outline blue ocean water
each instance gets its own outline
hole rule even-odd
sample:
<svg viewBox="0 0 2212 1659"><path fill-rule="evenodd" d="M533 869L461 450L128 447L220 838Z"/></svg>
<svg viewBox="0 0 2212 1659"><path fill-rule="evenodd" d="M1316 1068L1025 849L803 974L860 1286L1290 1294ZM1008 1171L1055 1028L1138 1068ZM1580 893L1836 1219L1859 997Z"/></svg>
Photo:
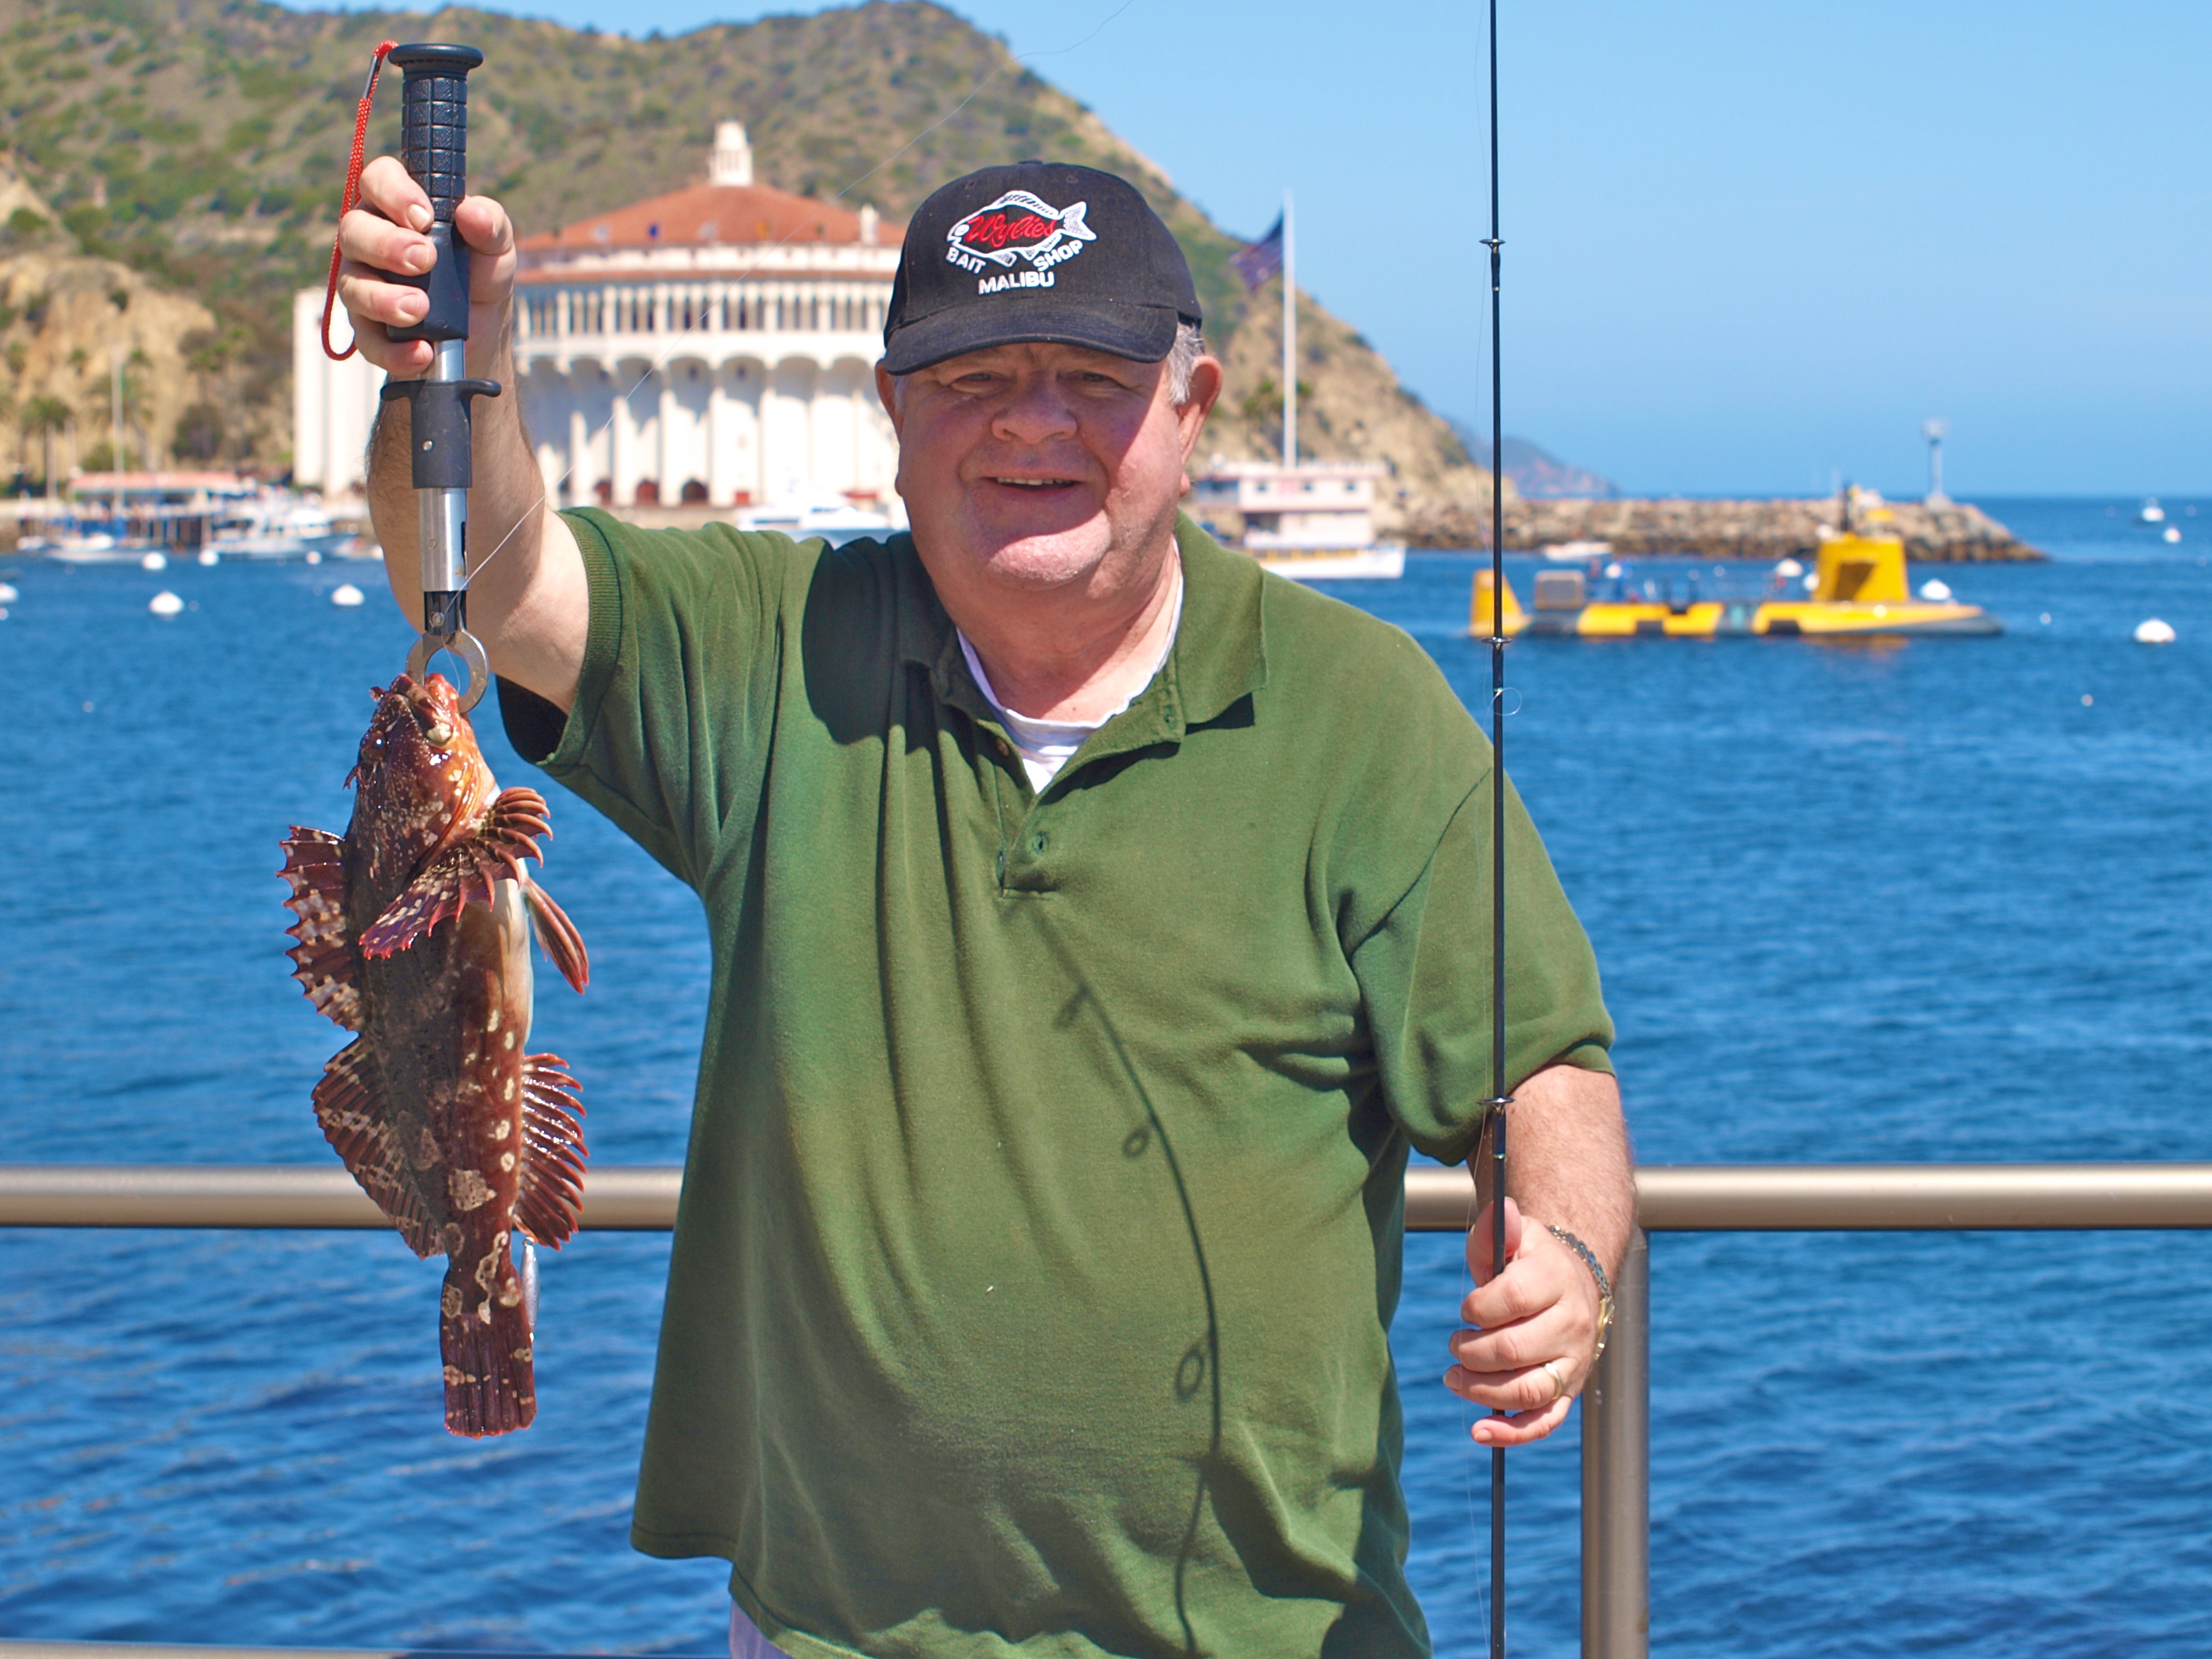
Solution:
<svg viewBox="0 0 2212 1659"><path fill-rule="evenodd" d="M1524 642L1512 648L1508 760L1600 952L1632 1129L1645 1162L2212 1158L2204 1083L2212 976L2212 502L2172 502L2179 546L2133 522L2132 501L1988 502L2053 562L1941 573L2008 624L2002 639L1852 647L1795 641ZM624 1543L667 1246L657 1237L587 1235L546 1261L539 1423L525 1436L470 1444L441 1429L429 1267L382 1234L0 1231L0 1636L714 1653L726 1609L717 1564L648 1561ZM1686 1655L2199 1656L2212 1648L2211 1242L2200 1234L1660 1237L1653 1244L1653 1650ZM0 1161L316 1162L327 1158L306 1094L336 1040L285 977L276 840L288 822L339 827L368 690L398 667L409 635L358 567L69 569L19 561L0 663ZM707 961L696 903L592 812L558 793L546 880L592 945L591 994L542 987L538 1031L587 1081L595 1163L675 1163L682 1155ZM1468 1410L1437 1384L1464 1277L1455 1239L1413 1237L1396 1342L1406 1385L1413 1574L1444 1655L1483 1652L1486 1461L1469 1449ZM1577 1644L1576 1448L1573 1430L1511 1459L1514 1650L1565 1655ZM1474 558L1418 556L1403 581L1336 590L1413 631L1471 699L1487 687L1487 656L1464 632ZM489 721L482 737L503 781L527 776ZM2151 615L2178 629L2168 648L2132 643ZM166 622L145 608L164 586L193 607ZM357 611L328 603L347 578L373 590Z"/></svg>

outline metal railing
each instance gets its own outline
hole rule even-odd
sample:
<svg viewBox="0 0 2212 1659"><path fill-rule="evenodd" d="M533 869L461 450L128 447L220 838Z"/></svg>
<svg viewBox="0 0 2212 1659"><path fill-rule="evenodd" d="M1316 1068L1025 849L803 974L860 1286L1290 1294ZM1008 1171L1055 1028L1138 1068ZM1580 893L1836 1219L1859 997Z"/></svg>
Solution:
<svg viewBox="0 0 2212 1659"><path fill-rule="evenodd" d="M1584 1659L1646 1659L1649 1626L1649 1288L1647 1234L1651 1231L2032 1231L2212 1229L2212 1164L1650 1166L1636 1171L1639 1223L1615 1285L1615 1323L1605 1353L1582 1398L1582 1650ZM380 1229L391 1224L341 1168L317 1166L0 1165L0 1226ZM587 1179L581 1226L598 1231L666 1231L674 1225L682 1171L675 1166L598 1169ZM308 1659L318 1650L0 1640L0 1659ZM1466 1170L1423 1167L1407 1172L1407 1227L1416 1231L1464 1231L1473 1210L1473 1181Z"/></svg>

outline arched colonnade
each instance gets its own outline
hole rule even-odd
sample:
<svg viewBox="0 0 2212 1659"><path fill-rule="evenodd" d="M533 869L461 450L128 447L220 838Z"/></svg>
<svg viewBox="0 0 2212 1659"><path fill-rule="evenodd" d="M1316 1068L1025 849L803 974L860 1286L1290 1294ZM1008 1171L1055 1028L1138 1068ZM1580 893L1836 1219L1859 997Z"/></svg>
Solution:
<svg viewBox="0 0 2212 1659"><path fill-rule="evenodd" d="M678 345L665 356L629 352L526 360L520 365L522 406L550 498L564 505L669 503L689 499L725 507L836 495L889 500L896 472L896 440L876 396L872 356L841 355L827 360L799 353L777 358L689 351Z"/></svg>

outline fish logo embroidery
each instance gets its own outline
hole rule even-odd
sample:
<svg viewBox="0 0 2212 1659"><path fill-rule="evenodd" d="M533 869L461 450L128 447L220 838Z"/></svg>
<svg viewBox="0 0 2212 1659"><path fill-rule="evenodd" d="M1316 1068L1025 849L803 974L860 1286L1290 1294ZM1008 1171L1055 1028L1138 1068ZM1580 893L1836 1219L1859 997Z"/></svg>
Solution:
<svg viewBox="0 0 2212 1659"><path fill-rule="evenodd" d="M1081 200L1063 210L1054 207L1030 191L1012 191L955 223L947 233L946 258L958 268L980 276L993 264L1006 270L1025 258L1032 269L1019 278L994 278L978 285L980 293L1018 287L1051 286L1050 281L1038 282L1036 276L1081 252L1085 244L1097 240L1097 234L1085 223L1088 203Z"/></svg>

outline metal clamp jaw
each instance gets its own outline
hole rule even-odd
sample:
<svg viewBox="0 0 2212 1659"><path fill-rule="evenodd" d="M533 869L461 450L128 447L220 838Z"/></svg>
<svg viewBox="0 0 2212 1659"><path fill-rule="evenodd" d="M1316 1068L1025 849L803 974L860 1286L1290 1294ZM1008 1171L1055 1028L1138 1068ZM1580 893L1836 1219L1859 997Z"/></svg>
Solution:
<svg viewBox="0 0 2212 1659"><path fill-rule="evenodd" d="M391 331L394 341L428 341L433 360L423 380L386 384L381 398L410 404L412 483L416 492L423 627L407 663L410 675L420 681L436 653L450 650L468 671L460 708L468 711L480 700L490 679L485 651L465 626L467 492L472 481L471 398L501 394L497 382L467 377L464 356L469 329L469 249L453 223L466 183L467 76L484 61L478 49L447 42L398 46L388 60L404 73L400 145L403 164L430 200L434 261L428 275L398 276L425 291L426 313L417 324Z"/></svg>
<svg viewBox="0 0 2212 1659"><path fill-rule="evenodd" d="M409 657L408 672L418 682L438 652L450 650L468 670L469 680L460 699L463 711L472 709L490 682L484 647L465 628L467 491L472 481L471 398L501 394L498 382L460 376L462 341L440 342L428 379L387 383L381 393L383 402L406 400L410 405L411 475L418 501L418 545L423 600L423 629Z"/></svg>
<svg viewBox="0 0 2212 1659"><path fill-rule="evenodd" d="M491 675L484 647L466 627L466 590L423 592L423 628L407 659L407 672L418 684L427 677L432 659L441 652L451 652L467 670L468 681L459 697L459 707L465 714L473 709L489 684Z"/></svg>

